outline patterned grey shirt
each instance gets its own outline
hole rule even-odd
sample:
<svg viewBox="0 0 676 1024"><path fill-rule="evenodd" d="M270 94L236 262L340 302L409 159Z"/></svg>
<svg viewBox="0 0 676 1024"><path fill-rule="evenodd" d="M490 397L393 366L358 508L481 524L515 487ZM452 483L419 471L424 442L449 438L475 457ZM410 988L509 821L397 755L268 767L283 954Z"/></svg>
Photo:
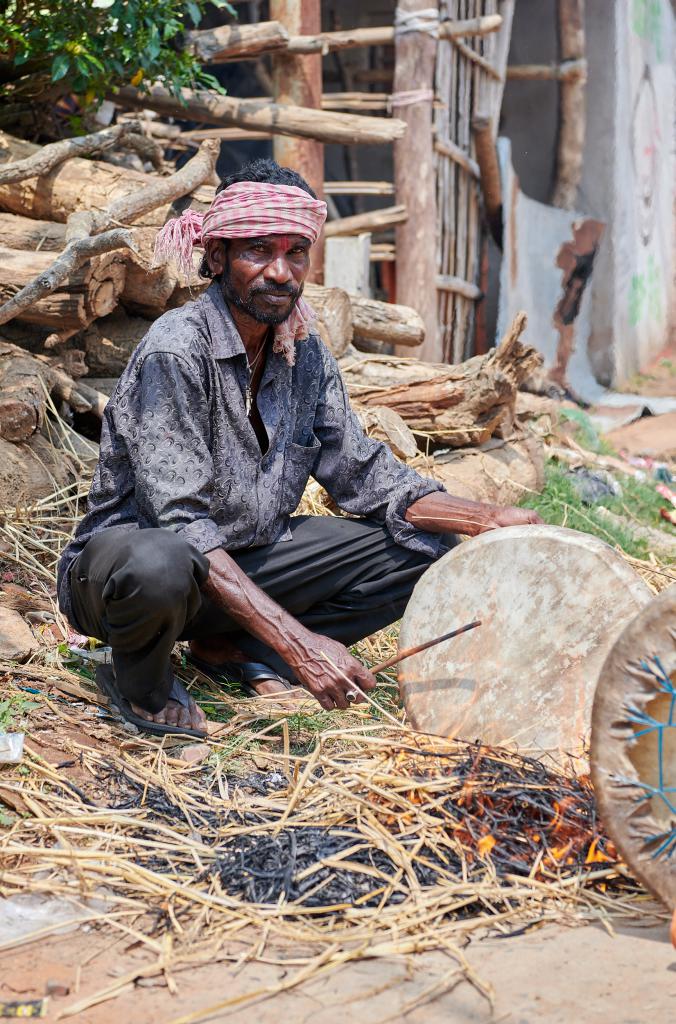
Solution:
<svg viewBox="0 0 676 1024"><path fill-rule="evenodd" d="M245 393L249 375L245 349L217 284L212 284L200 298L159 318L136 349L107 406L103 420L99 461L88 498L88 509L60 560L58 578L59 605L68 618L71 608L69 570L86 543L96 532L116 526L131 529L161 527L175 530L202 553L218 547L235 550L289 539L288 519L298 505L310 475L318 481L344 511L384 523L397 543L436 556L442 538L416 529L403 518L408 505L429 492L444 490L439 483L423 478L395 458L387 446L366 437L349 403L337 363L317 335L296 344L296 364L291 368L281 354L269 353L256 400L270 444L264 456L245 410Z"/></svg>

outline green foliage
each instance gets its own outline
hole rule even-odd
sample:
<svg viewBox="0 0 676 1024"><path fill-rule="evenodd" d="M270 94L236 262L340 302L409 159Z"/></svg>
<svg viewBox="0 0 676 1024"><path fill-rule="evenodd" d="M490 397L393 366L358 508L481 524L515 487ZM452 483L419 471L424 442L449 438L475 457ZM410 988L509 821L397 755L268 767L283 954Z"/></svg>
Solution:
<svg viewBox="0 0 676 1024"><path fill-rule="evenodd" d="M215 79L203 71L195 57L180 48L184 28L199 25L209 0L69 0L62 4L51 4L41 0L9 0L0 14L0 52L5 69L2 77L7 84L0 86L0 95L10 96L23 75L34 76L45 84L63 83L63 93L75 92L90 102L102 98L113 88L130 83L140 87L159 81L176 94L183 87L204 86L222 91ZM227 0L210 0L211 5L236 13Z"/></svg>
<svg viewBox="0 0 676 1024"><path fill-rule="evenodd" d="M39 706L36 702L28 700L19 696L13 696L0 701L0 733L4 733L14 731L25 714L31 710Z"/></svg>

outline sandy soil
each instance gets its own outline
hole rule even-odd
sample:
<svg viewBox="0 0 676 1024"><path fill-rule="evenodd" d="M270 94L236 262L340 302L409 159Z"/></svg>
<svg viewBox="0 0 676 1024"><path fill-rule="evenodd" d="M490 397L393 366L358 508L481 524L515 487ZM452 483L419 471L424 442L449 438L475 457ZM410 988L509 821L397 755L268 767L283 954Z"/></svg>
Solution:
<svg viewBox="0 0 676 1024"><path fill-rule="evenodd" d="M259 1024L333 1024L337 1021L377 1024L405 1020L409 1024L565 1024L578 1021L582 1024L663 1024L672 1019L676 996L676 953L667 939L667 927L640 927L639 922L628 927L622 922L612 935L598 924L574 928L548 926L511 938L475 940L464 951L476 975L494 989L494 1011L472 985L459 979L453 959L442 953L363 961L339 969L294 990L215 1012L209 1021L255 1021ZM51 998L46 1020L53 1021L89 994L116 983L130 971L152 961L146 952L134 947L133 942L104 928L52 937L11 953L0 954L0 999L36 998L44 994L49 979L69 986L70 995ZM231 947L227 960L171 975L172 995L165 980L157 978L126 985L117 997L65 1019L95 1024L178 1024L181 1018L226 1000L272 986L291 977L296 969L264 964L236 964L244 948Z"/></svg>

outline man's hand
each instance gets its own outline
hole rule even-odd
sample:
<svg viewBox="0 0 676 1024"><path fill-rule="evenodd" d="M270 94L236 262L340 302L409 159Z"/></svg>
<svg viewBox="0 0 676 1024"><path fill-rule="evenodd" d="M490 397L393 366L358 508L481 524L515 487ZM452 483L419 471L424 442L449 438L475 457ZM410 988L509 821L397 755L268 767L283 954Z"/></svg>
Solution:
<svg viewBox="0 0 676 1024"><path fill-rule="evenodd" d="M360 691L371 691L376 685L376 679L342 644L330 638L316 634L308 633L307 638L295 643L293 654L287 651L284 656L294 670L298 679L326 710L345 709L352 703L365 702ZM357 695L350 702L345 695L349 693Z"/></svg>
<svg viewBox="0 0 676 1024"><path fill-rule="evenodd" d="M475 536L490 530L514 525L542 524L542 519L537 513L531 510L491 505L455 497L444 492L432 492L419 499L408 508L405 515L407 521L422 530L442 533L447 532Z"/></svg>
<svg viewBox="0 0 676 1024"><path fill-rule="evenodd" d="M514 507L496 507L493 515L488 520L486 524L479 532L481 533L500 528L521 525L542 525L543 521L539 514L533 510Z"/></svg>
<svg viewBox="0 0 676 1024"><path fill-rule="evenodd" d="M292 667L298 679L326 710L343 709L364 699L359 691L368 691L375 687L377 680L338 642L312 632L300 623L253 583L225 551L219 548L208 553L210 568L209 576L204 586L204 592L248 632L270 646ZM347 701L346 694L351 692L355 694L354 701Z"/></svg>

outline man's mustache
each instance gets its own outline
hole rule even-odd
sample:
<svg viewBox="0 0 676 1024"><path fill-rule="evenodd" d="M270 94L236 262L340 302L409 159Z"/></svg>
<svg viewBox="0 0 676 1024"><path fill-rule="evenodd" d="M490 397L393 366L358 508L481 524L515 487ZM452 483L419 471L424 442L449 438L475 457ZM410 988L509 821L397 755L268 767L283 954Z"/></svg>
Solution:
<svg viewBox="0 0 676 1024"><path fill-rule="evenodd" d="M300 293L300 289L295 288L292 284L287 285L271 286L263 286L251 289L249 293L250 298L262 295L297 297Z"/></svg>

